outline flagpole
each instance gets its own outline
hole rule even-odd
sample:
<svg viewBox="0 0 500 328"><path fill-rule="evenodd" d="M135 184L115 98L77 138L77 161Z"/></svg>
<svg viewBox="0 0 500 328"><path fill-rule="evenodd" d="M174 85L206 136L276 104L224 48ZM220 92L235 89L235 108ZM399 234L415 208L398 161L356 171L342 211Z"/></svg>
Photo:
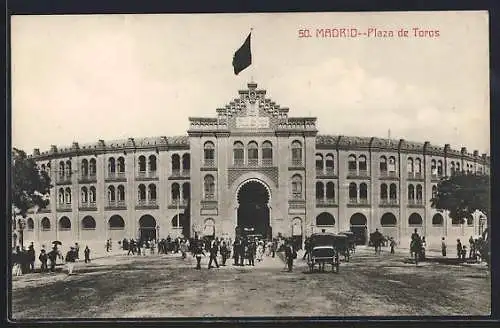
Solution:
<svg viewBox="0 0 500 328"><path fill-rule="evenodd" d="M252 58L251 69L252 70L251 75L251 82L254 83L255 83L254 78L254 71L255 73L254 69L255 65L254 64L254 58ZM254 28L252 26L250 29L251 39L252 37L252 36ZM250 47L250 53L251 51L251 45ZM249 43L252 44L252 43L253 42Z"/></svg>

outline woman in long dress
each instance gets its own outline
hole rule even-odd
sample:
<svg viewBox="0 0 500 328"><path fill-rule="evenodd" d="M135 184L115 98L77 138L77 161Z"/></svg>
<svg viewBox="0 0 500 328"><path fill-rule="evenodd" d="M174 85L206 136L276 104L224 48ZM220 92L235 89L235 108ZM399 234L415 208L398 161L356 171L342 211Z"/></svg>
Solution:
<svg viewBox="0 0 500 328"><path fill-rule="evenodd" d="M263 242L261 241L259 241L257 248L256 254L257 256L257 261L260 262L263 260L264 249Z"/></svg>

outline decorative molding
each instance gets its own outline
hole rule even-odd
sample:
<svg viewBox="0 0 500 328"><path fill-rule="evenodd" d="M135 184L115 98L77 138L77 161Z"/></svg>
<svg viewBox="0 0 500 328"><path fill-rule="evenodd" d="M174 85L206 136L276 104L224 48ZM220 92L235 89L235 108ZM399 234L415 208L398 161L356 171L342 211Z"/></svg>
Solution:
<svg viewBox="0 0 500 328"><path fill-rule="evenodd" d="M255 167L257 168L249 167L233 167L228 169L228 186L231 186L238 177L249 172L255 172L260 173L270 178L274 183L277 188L278 184L278 180L279 174L278 167Z"/></svg>

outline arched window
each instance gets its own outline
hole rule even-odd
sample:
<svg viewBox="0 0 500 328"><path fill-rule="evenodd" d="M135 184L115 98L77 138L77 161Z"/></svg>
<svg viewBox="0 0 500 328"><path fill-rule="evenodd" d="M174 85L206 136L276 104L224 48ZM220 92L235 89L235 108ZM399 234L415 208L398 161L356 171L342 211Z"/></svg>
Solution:
<svg viewBox="0 0 500 328"><path fill-rule="evenodd" d="M185 218L183 214L179 214L177 215L176 215L172 218L171 223L173 228L182 228L184 224ZM204 221L206 222L212 219L208 219Z"/></svg>
<svg viewBox="0 0 500 328"><path fill-rule="evenodd" d="M204 179L204 183L205 199L215 199L215 180L213 176L211 175L206 175Z"/></svg>
<svg viewBox="0 0 500 328"><path fill-rule="evenodd" d="M248 162L249 166L257 166L258 164L258 146L256 142L252 141L253 142L249 142L247 151L248 153Z"/></svg>
<svg viewBox="0 0 500 328"><path fill-rule="evenodd" d="M120 173L124 173L125 171L125 159L123 157L119 157L117 161L117 166L119 174Z"/></svg>
<svg viewBox="0 0 500 328"><path fill-rule="evenodd" d="M437 172L438 176L441 176L443 173L443 164L441 160L438 160L437 165Z"/></svg>
<svg viewBox="0 0 500 328"><path fill-rule="evenodd" d="M141 201L146 201L146 186L144 184L140 184L138 187L138 200Z"/></svg>
<svg viewBox="0 0 500 328"><path fill-rule="evenodd" d="M317 183L316 181L316 199L322 201L324 198L324 184L322 182L318 181Z"/></svg>
<svg viewBox="0 0 500 328"><path fill-rule="evenodd" d="M179 200L180 196L180 187L178 183L173 183L171 187L172 200L174 201L174 202Z"/></svg>
<svg viewBox="0 0 500 328"><path fill-rule="evenodd" d="M96 176L96 161L93 157L89 162L89 172L90 176Z"/></svg>
<svg viewBox="0 0 500 328"><path fill-rule="evenodd" d="M359 164L359 170L365 172L367 171L367 159L365 155L360 155L358 160Z"/></svg>
<svg viewBox="0 0 500 328"><path fill-rule="evenodd" d="M152 172L156 172L157 168L157 159L155 155L150 155L149 158L149 163L148 161L149 167L149 171Z"/></svg>
<svg viewBox="0 0 500 328"><path fill-rule="evenodd" d="M184 172L189 172L190 170L190 154L187 153L182 156L182 168Z"/></svg>
<svg viewBox="0 0 500 328"><path fill-rule="evenodd" d="M273 152L272 143L269 141L264 141L262 145L262 161L264 166L268 166L272 165L273 161Z"/></svg>
<svg viewBox="0 0 500 328"><path fill-rule="evenodd" d="M380 159L380 172L382 173L386 173L387 171L387 158L385 156L381 156Z"/></svg>
<svg viewBox="0 0 500 328"><path fill-rule="evenodd" d="M316 225L319 226L334 226L335 224L335 220L332 214L325 212L323 212L316 217Z"/></svg>
<svg viewBox="0 0 500 328"><path fill-rule="evenodd" d="M321 173L323 172L324 164L324 162L322 154L318 153L317 155L316 153L316 171L317 171Z"/></svg>
<svg viewBox="0 0 500 328"><path fill-rule="evenodd" d="M381 200L387 200L388 198L388 188L387 184L383 183L382 185L381 183L380 194Z"/></svg>
<svg viewBox="0 0 500 328"><path fill-rule="evenodd" d="M407 169L408 173L413 173L414 171L414 163L412 158L410 158L412 157L408 158L407 163Z"/></svg>
<svg viewBox="0 0 500 328"><path fill-rule="evenodd" d="M438 186L434 185L432 187L432 197L434 200L437 196L437 187Z"/></svg>
<svg viewBox="0 0 500 328"><path fill-rule="evenodd" d="M64 161L61 161L59 164L59 177L60 179L64 178L65 174L65 165Z"/></svg>
<svg viewBox="0 0 500 328"><path fill-rule="evenodd" d="M334 201L335 197L335 190L334 183L330 181L331 182L327 182L326 187L326 197L328 201Z"/></svg>
<svg viewBox="0 0 500 328"><path fill-rule="evenodd" d="M81 176L84 177L88 176L89 170L89 166L88 161L87 159L83 159L81 163Z"/></svg>
<svg viewBox="0 0 500 328"><path fill-rule="evenodd" d="M327 154L326 157L326 163L325 163L327 174L333 174L334 168L334 158L333 154Z"/></svg>
<svg viewBox="0 0 500 328"><path fill-rule="evenodd" d="M115 159L112 157L108 159L108 173L112 174L116 172Z"/></svg>
<svg viewBox="0 0 500 328"><path fill-rule="evenodd" d="M180 170L180 156L177 154L173 154L171 158L172 158L172 167L173 175L178 175Z"/></svg>
<svg viewBox="0 0 500 328"><path fill-rule="evenodd" d="M122 202L125 201L125 187L123 185L119 185L117 188L117 197L118 201Z"/></svg>
<svg viewBox="0 0 500 328"><path fill-rule="evenodd" d="M295 166L301 166L302 164L302 145L298 140L294 140L291 145L292 151L292 165Z"/></svg>
<svg viewBox="0 0 500 328"><path fill-rule="evenodd" d="M444 223L443 216L439 213L437 213L433 216L432 221L432 225L439 226L443 226L443 221Z"/></svg>
<svg viewBox="0 0 500 328"><path fill-rule="evenodd" d="M351 171L356 171L357 169L357 167L356 156L352 154L348 156L348 170Z"/></svg>
<svg viewBox="0 0 500 328"><path fill-rule="evenodd" d="M190 199L190 183L187 182L182 185L182 198L185 203Z"/></svg>
<svg viewBox="0 0 500 328"><path fill-rule="evenodd" d="M58 192L58 201L60 205L64 204L65 200L64 189L62 188L60 188Z"/></svg>
<svg viewBox="0 0 500 328"><path fill-rule="evenodd" d="M66 176L67 178L71 178L72 172L72 165L70 160L66 161Z"/></svg>
<svg viewBox="0 0 500 328"><path fill-rule="evenodd" d="M71 222L68 217L64 216L59 220L59 230L70 230L71 228Z"/></svg>
<svg viewBox="0 0 500 328"><path fill-rule="evenodd" d="M156 192L156 185L154 184L150 184L148 187L148 192L149 200L157 201L156 200L157 197Z"/></svg>
<svg viewBox="0 0 500 328"><path fill-rule="evenodd" d="M415 164L414 169L416 175L419 176L421 173L421 160L420 158L416 158L415 160Z"/></svg>
<svg viewBox="0 0 500 328"><path fill-rule="evenodd" d="M389 156L388 167L388 171L391 172L396 172L396 162L395 157L391 156L390 158Z"/></svg>
<svg viewBox="0 0 500 328"><path fill-rule="evenodd" d="M108 186L108 201L110 202L114 202L116 199L115 191L115 187L111 185L112 186Z"/></svg>
<svg viewBox="0 0 500 328"><path fill-rule="evenodd" d="M297 174L292 177L292 193L294 198L302 198L302 177L299 175Z"/></svg>
<svg viewBox="0 0 500 328"><path fill-rule="evenodd" d="M415 192L414 187L411 183L408 187L408 200L411 202L415 200Z"/></svg>
<svg viewBox="0 0 500 328"><path fill-rule="evenodd" d="M367 201L367 184L365 183L361 183L360 186L360 198L361 202L366 203Z"/></svg>
<svg viewBox="0 0 500 328"><path fill-rule="evenodd" d="M96 199L96 188L92 186L91 186L89 190L89 199L90 203L94 203L95 205Z"/></svg>
<svg viewBox="0 0 500 328"><path fill-rule="evenodd" d="M139 168L139 172L146 172L146 160L145 156L141 155L140 157L139 155L138 162Z"/></svg>
<svg viewBox="0 0 500 328"><path fill-rule="evenodd" d="M65 189L65 193L63 194L65 194L64 199L65 197L65 203L67 204L71 204L71 190L69 187Z"/></svg>
<svg viewBox="0 0 500 328"><path fill-rule="evenodd" d="M46 217L44 217L41 221L41 226L42 230L46 231L51 229L51 225L50 220Z"/></svg>
<svg viewBox="0 0 500 328"><path fill-rule="evenodd" d="M423 221L422 222L422 218L418 213L414 213L410 215L409 220L408 222L410 226L421 226Z"/></svg>
<svg viewBox="0 0 500 328"><path fill-rule="evenodd" d="M81 224L82 222L82 229L91 230L95 230L96 228L96 223L95 219L91 216L87 216L83 218Z"/></svg>
<svg viewBox="0 0 500 328"><path fill-rule="evenodd" d="M209 141L206 141L204 145L204 162L205 166L215 166L215 146L213 142Z"/></svg>
<svg viewBox="0 0 500 328"><path fill-rule="evenodd" d="M349 185L349 196L350 202L357 202L357 187L356 183L352 182Z"/></svg>
<svg viewBox="0 0 500 328"><path fill-rule="evenodd" d="M423 192L422 185L418 184L416 187L416 196L417 202L421 203L423 198Z"/></svg>
<svg viewBox="0 0 500 328"><path fill-rule="evenodd" d="M81 201L83 204L87 204L88 202L88 191L87 187L82 187L81 190Z"/></svg>
<svg viewBox="0 0 500 328"><path fill-rule="evenodd" d="M386 213L382 216L381 221L381 226L396 226L397 222L397 220L393 213Z"/></svg>
<svg viewBox="0 0 500 328"><path fill-rule="evenodd" d="M391 200L392 201L396 201L397 199L397 188L396 184L392 183L390 186L390 191L389 196Z"/></svg>
<svg viewBox="0 0 500 328"><path fill-rule="evenodd" d="M233 146L233 164L236 166L242 166L244 163L244 146L242 142L236 141Z"/></svg>
<svg viewBox="0 0 500 328"><path fill-rule="evenodd" d="M28 218L27 221L27 230L31 231L34 230L34 220L32 218Z"/></svg>
<svg viewBox="0 0 500 328"><path fill-rule="evenodd" d="M109 219L108 224L110 230L123 230L125 226L125 223L122 217L118 215L114 215Z"/></svg>

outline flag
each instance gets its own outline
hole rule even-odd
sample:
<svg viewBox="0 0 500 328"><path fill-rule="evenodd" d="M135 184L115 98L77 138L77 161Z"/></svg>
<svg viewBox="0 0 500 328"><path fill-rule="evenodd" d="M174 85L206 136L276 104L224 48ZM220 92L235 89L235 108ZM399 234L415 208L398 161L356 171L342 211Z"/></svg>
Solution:
<svg viewBox="0 0 500 328"><path fill-rule="evenodd" d="M250 33L243 44L235 53L233 57L233 61L232 63L234 70L234 74L237 75L246 68L251 65L252 61L251 52L250 41L251 37L251 33Z"/></svg>

